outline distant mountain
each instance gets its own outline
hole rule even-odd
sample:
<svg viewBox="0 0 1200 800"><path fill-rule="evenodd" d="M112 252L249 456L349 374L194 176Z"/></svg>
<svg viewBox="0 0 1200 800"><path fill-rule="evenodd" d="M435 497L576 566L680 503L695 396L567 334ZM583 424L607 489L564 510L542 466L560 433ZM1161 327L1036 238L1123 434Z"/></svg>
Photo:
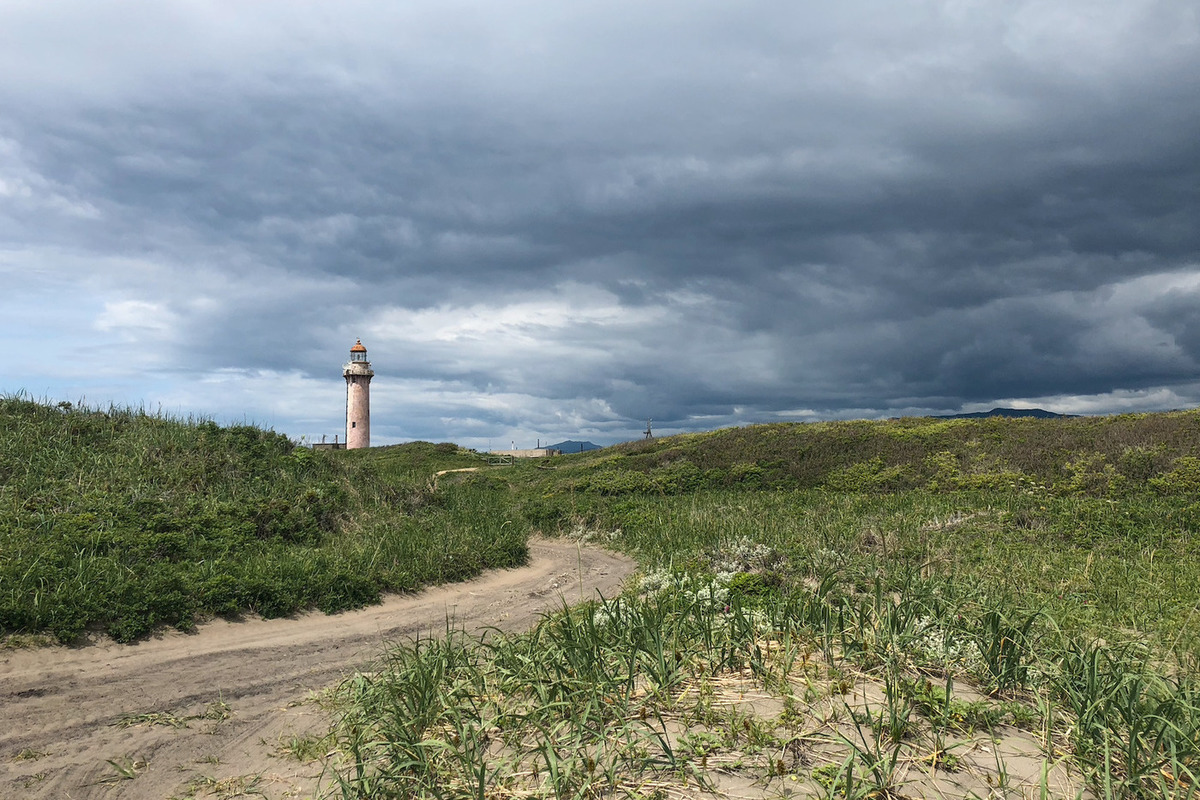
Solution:
<svg viewBox="0 0 1200 800"><path fill-rule="evenodd" d="M601 446L595 444L589 441L582 441L568 440L559 443L545 446L549 449L558 450L565 454L570 453L574 453L598 449L602 449Z"/></svg>
<svg viewBox="0 0 1200 800"><path fill-rule="evenodd" d="M998 407L986 412L976 412L934 416L935 419L976 419L994 417L1023 418L1027 417L1040 418L1063 418L1079 416L1051 412L1041 409L1019 409Z"/></svg>

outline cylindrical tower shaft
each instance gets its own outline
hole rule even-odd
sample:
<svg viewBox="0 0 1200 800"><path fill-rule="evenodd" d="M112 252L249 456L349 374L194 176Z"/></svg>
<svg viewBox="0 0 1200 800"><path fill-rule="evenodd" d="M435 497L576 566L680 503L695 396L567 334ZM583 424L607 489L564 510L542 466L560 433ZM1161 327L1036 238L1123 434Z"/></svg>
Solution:
<svg viewBox="0 0 1200 800"><path fill-rule="evenodd" d="M366 357L366 349L359 340L351 349L350 360L343 368L347 386L346 415L346 449L366 448L370 446L370 380L375 375Z"/></svg>

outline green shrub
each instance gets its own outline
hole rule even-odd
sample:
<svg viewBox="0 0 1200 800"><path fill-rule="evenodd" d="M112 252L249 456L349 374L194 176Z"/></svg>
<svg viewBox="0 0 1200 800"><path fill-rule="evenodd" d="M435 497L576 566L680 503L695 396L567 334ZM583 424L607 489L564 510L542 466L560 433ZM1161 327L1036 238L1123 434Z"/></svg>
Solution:
<svg viewBox="0 0 1200 800"><path fill-rule="evenodd" d="M690 461L683 460L674 462L652 470L650 474L651 489L656 492L670 495L686 493L699 487L703 481L703 476L699 468Z"/></svg>
<svg viewBox="0 0 1200 800"><path fill-rule="evenodd" d="M1110 464L1103 453L1090 453L1081 455L1076 460L1066 463L1067 477L1055 484L1054 488L1057 493L1064 495L1077 495L1097 497L1112 497L1123 492L1127 479Z"/></svg>
<svg viewBox="0 0 1200 800"><path fill-rule="evenodd" d="M1195 497L1200 495L1200 458L1189 456L1184 456L1175 460L1172 471L1163 475L1149 479L1148 483L1158 494L1172 496L1186 496Z"/></svg>
<svg viewBox="0 0 1200 800"><path fill-rule="evenodd" d="M730 598L738 598L752 604L760 604L770 599L778 599L781 594L782 578L776 574L770 573L766 574L756 573L739 572L730 579L728 589Z"/></svg>
<svg viewBox="0 0 1200 800"><path fill-rule="evenodd" d="M729 483L740 485L747 488L761 488L765 481L765 472L762 466L756 463L739 462L732 465L728 472L728 479Z"/></svg>
<svg viewBox="0 0 1200 800"><path fill-rule="evenodd" d="M656 487L653 481L647 473L612 469L605 469L583 479L580 484L581 489L603 495L611 496L636 493L644 493L652 491Z"/></svg>
<svg viewBox="0 0 1200 800"><path fill-rule="evenodd" d="M1169 462L1164 445L1157 445L1152 447L1141 446L1127 447L1123 450L1118 458L1116 467L1121 474L1131 481L1140 483L1148 481L1163 471Z"/></svg>
<svg viewBox="0 0 1200 800"><path fill-rule="evenodd" d="M907 465L900 465L885 467L882 458L876 457L864 462L857 463L830 473L824 483L827 489L842 492L858 492L895 491L910 487L913 483L913 471Z"/></svg>
<svg viewBox="0 0 1200 800"><path fill-rule="evenodd" d="M948 490L958 488L961 475L961 470L957 456L952 452L945 450L926 456L923 463L924 468L930 476L928 480L928 488L933 491L941 489Z"/></svg>
<svg viewBox="0 0 1200 800"><path fill-rule="evenodd" d="M1030 477L1018 472L1002 470L995 472L985 472L962 475L952 481L949 487L957 490L980 491L1006 491L1035 488L1039 485Z"/></svg>

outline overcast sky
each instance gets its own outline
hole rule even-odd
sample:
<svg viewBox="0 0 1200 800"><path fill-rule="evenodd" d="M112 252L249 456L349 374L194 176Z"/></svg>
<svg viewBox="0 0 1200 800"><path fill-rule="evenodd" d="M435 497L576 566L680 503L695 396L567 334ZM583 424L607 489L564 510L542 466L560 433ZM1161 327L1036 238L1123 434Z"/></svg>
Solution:
<svg viewBox="0 0 1200 800"><path fill-rule="evenodd" d="M344 361L360 336L377 375L372 385L373 444L422 439L496 448L581 437L603 444L638 437L649 416L660 433L762 422L958 412L1015 404L1086 414L1200 405L1200 23L1195 0L864 2L401 2L0 0L0 392L258 423L296 437L344 434Z"/></svg>

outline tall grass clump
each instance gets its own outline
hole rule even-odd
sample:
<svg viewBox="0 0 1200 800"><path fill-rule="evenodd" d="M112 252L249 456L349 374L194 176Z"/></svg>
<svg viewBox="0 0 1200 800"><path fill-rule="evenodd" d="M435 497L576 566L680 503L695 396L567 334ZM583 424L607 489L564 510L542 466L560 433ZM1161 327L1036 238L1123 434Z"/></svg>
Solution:
<svg viewBox="0 0 1200 800"><path fill-rule="evenodd" d="M1060 655L1056 686L1059 699L1070 712L1070 739L1091 783L1102 796L1129 798L1190 797L1200 791L1197 780L1200 769L1200 684L1195 676L1156 668L1146 647L1131 643L1115 648L1092 642L1071 642Z"/></svg>
<svg viewBox="0 0 1200 800"><path fill-rule="evenodd" d="M689 771L689 760L675 734L676 701L682 688L697 679L762 664L755 642L766 620L738 607L730 610L703 592L684 595L664 593L644 600L603 600L548 615L530 633L473 638L452 631L445 637L391 648L375 672L359 675L341 685L333 701L340 712L334 735L339 757L330 764L333 787L345 798L490 797L503 793L560 798L605 796L614 792L635 792L659 775Z"/></svg>
<svg viewBox="0 0 1200 800"><path fill-rule="evenodd" d="M249 611L275 617L313 606L329 613L377 601L382 590L411 590L423 584L471 577L485 567L520 563L525 556L525 526L508 514L501 495L467 481L434 492L425 473L396 475L396 449L387 448L390 461L381 468L366 458L300 448L283 436L248 425L221 426L209 420L178 420L130 409L93 409L45 405L20 396L0 398L0 633L47 632L68 643L93 627L120 641L131 641L164 624L188 631L203 616Z"/></svg>

